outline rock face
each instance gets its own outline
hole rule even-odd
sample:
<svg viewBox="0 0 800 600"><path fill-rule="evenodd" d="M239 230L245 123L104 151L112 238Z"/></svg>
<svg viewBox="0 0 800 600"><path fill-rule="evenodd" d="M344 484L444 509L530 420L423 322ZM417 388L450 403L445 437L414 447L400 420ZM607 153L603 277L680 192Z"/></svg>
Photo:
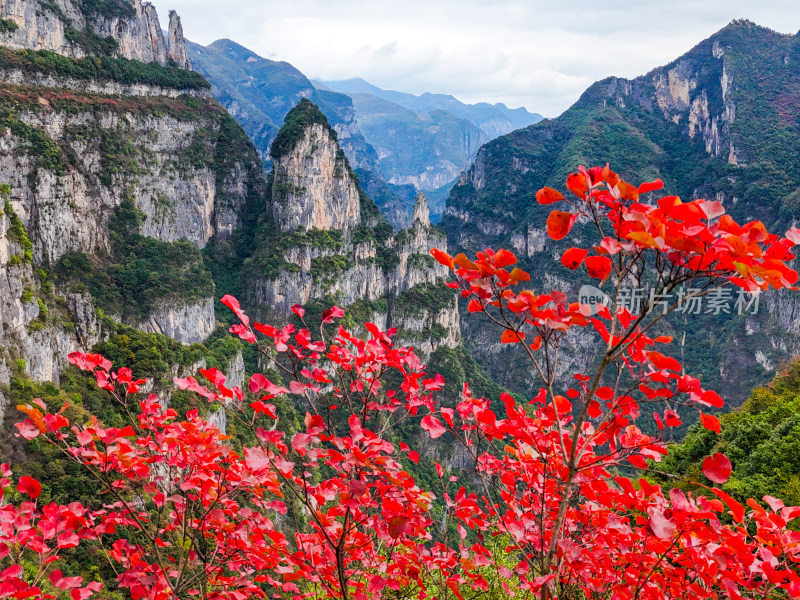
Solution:
<svg viewBox="0 0 800 600"><path fill-rule="evenodd" d="M253 278L252 286L253 300L264 313L285 319L293 305L321 301L346 307L358 312L360 322L374 320L386 327L398 327L400 338L428 354L443 346L452 348L460 344L460 329L455 295L440 282L448 274L445 268L435 263L429 253L432 247L446 248L445 236L430 223L427 199L422 194L417 197L412 225L395 235L374 204L360 189L326 119L309 101L302 102L287 117L287 124L275 140L282 150L277 156L273 146L274 168L271 203L272 215L282 234L273 241L271 263L280 262L284 265L274 276ZM294 130L292 140L283 136ZM300 122L305 124L298 130L293 127Z"/></svg>
<svg viewBox="0 0 800 600"><path fill-rule="evenodd" d="M276 222L282 231L308 230L313 229L342 231L348 238L360 221L360 204L358 188L352 178L344 176L348 168L347 159L322 124L316 123L305 129L303 136L297 143L294 150L275 163L273 171L273 214Z"/></svg>
<svg viewBox="0 0 800 600"><path fill-rule="evenodd" d="M3 0L0 4L0 18L8 19L17 25L16 30L0 32L0 45L15 49L49 50L67 56L78 58L97 53L110 53L125 58L165 65L171 59L180 68L190 68L179 18L170 16L169 46L163 35L156 10L152 4L138 0L119 0L115 3L111 3L101 11L92 12L77 0Z"/></svg>
<svg viewBox="0 0 800 600"><path fill-rule="evenodd" d="M89 349L106 334L94 308L101 304L108 316L120 318L146 331L160 333L187 344L205 340L217 328L210 282L200 294L174 285L166 275L144 315L124 316L88 292L126 293L113 278L114 269L128 269L126 277L134 276L136 261L152 270L148 276L158 278L160 267L180 270L191 262L200 278L207 278L199 251L211 243L223 243L239 225L244 204L264 196L266 184L257 154L239 126L210 95L203 78L161 65L189 66L179 18L171 13L168 45L165 41L153 5L136 0L120 0L101 15L84 12L85 4L64 0L0 1L0 17L17 23L18 29L0 34L0 44L11 48L46 49L77 59L87 54L76 33L90 31L114 41L103 47L114 57L116 69L98 70L96 77L65 76L57 72L0 70L0 183L9 184L7 199L0 202L0 387L16 373L38 380L56 381L70 351ZM117 73L129 68L126 58L155 63L146 79L117 81ZM70 277L60 275L67 263L74 265Z"/></svg>
<svg viewBox="0 0 800 600"><path fill-rule="evenodd" d="M170 61L180 68L185 69L190 69L191 65L188 57L183 30L180 18L174 10L169 11L169 23L167 53L169 62Z"/></svg>
<svg viewBox="0 0 800 600"><path fill-rule="evenodd" d="M205 341L212 334L216 327L216 320L214 314L214 298L206 298L195 304L179 304L175 306L165 305L153 311L146 322L139 324L138 328L148 332L161 334L185 344L191 344Z"/></svg>
<svg viewBox="0 0 800 600"><path fill-rule="evenodd" d="M23 226L10 201L0 201L0 308L0 385L7 385L15 372L39 381L46 380L58 382L59 372L66 364L66 357L70 352L91 346L99 339L100 327L89 297L85 294L69 294L59 299L51 292L43 291L41 277L34 267L29 240ZM0 404L0 419L3 408Z"/></svg>

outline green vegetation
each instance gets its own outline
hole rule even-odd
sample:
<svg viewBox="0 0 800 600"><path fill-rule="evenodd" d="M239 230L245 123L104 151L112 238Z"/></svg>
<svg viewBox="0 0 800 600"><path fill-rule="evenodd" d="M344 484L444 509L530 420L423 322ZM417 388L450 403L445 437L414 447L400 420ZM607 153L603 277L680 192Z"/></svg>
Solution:
<svg viewBox="0 0 800 600"><path fill-rule="evenodd" d="M62 176L66 171L66 161L63 153L57 144L52 140L44 129L32 126L22 121L14 110L4 106L0 111L0 127L10 130L12 134L20 139L23 151L32 156L35 162L35 167L51 171Z"/></svg>
<svg viewBox="0 0 800 600"><path fill-rule="evenodd" d="M284 123L271 146L270 155L273 159L277 159L292 150L303 135L307 126L314 124L320 124L326 129L333 140L337 140L337 134L330 125L326 117L313 102L304 98L286 115Z"/></svg>
<svg viewBox="0 0 800 600"><path fill-rule="evenodd" d="M217 332L204 344L183 345L163 335L146 333L120 324L106 317L102 325L109 335L90 350L101 353L113 362L114 368L129 367L137 377L148 378L153 382L155 393L170 394L172 407L184 411L195 407L204 415L214 408L204 401L199 402L190 393L175 391L172 379L176 374L188 373L189 368L204 360L208 366L226 370L238 352L243 349L243 344L223 330ZM120 426L125 422L121 407L111 401L107 393L98 389L92 376L70 366L60 374L60 384L32 382L25 374L27 367L22 359L16 367L10 386L2 391L13 405L31 402L33 398L41 398L51 410L58 411L65 404L69 404L67 416L78 423L90 412L99 417L107 426ZM51 447L35 442L27 443L13 435L14 423L24 416L10 409L1 427L0 453L15 463L20 472L39 477L48 483L45 492L47 499L78 500L91 504L95 488L93 480L67 460L53 452ZM234 424L228 431L235 434L236 429Z"/></svg>
<svg viewBox="0 0 800 600"><path fill-rule="evenodd" d="M359 190L361 221L353 234L353 243L360 243L373 242L376 246L378 261L385 273L391 273L399 264L399 256L395 247L391 247L386 243L393 235L393 229L374 202L361 189L357 177L351 171L351 175L359 186Z"/></svg>
<svg viewBox="0 0 800 600"><path fill-rule="evenodd" d="M330 281L335 279L337 275L352 268L353 264L351 260L346 255L328 255L311 259L311 266L310 273L316 279L320 279L324 281Z"/></svg>
<svg viewBox="0 0 800 600"><path fill-rule="evenodd" d="M430 254L412 254L408 259L408 263L409 267L424 270L432 270L435 266L435 260Z"/></svg>
<svg viewBox="0 0 800 600"><path fill-rule="evenodd" d="M284 249L288 249L298 247L305 247L323 250L338 250L342 248L342 232L334 230L323 230L314 228L306 231L295 231L283 236L279 243L279 248Z"/></svg>
<svg viewBox="0 0 800 600"><path fill-rule="evenodd" d="M66 39L73 44L79 47L87 54L93 56L101 56L113 54L118 50L118 42L111 36L99 36L91 25L87 25L84 29L80 30L73 28L68 28L65 32Z"/></svg>
<svg viewBox="0 0 800 600"><path fill-rule="evenodd" d="M57 280L89 291L99 307L111 314L121 315L125 321L143 321L161 303L167 299L183 303L189 303L214 295L214 286L211 274L205 269L202 254L192 243L184 241L165 242L136 233L143 216L135 207L132 200L127 199L117 208L109 224L112 248L111 255L100 259L98 264L82 252L72 251L61 257L54 270Z"/></svg>
<svg viewBox="0 0 800 600"><path fill-rule="evenodd" d="M689 479L703 479L700 474L703 458L720 451L731 459L734 471L728 482L721 486L727 492L743 501L749 497L760 498L769 495L783 499L787 505L800 505L800 360L795 360L776 377L770 385L754 390L749 399L738 409L729 414L719 416L722 425L720 435L696 425L691 428L683 443L669 447L670 453L657 469ZM684 481L683 487L693 487Z"/></svg>
<svg viewBox="0 0 800 600"><path fill-rule="evenodd" d="M552 207L538 205L533 196L544 185L564 190L564 179L580 165L609 164L627 180L636 183L661 178L665 184L664 195L678 195L685 199L720 197L731 216L739 222L761 219L770 230L785 231L795 222L800 206L800 79L795 76L800 54L796 36L785 35L738 20L675 61L631 81L609 78L595 83L562 115L491 141L480 150L473 173L480 186L469 175L454 187L448 202L467 218L445 215L440 223L450 240L458 240L460 245L451 249L454 254L510 246L513 235L536 244L527 231L541 232ZM772 347L750 336L744 319L726 317L670 318L664 332L684 341L682 358L688 372L701 376L705 386L724 390L734 407L745 399L754 385L765 383L771 375L754 362L754 352L761 349L770 360L788 358L773 340ZM666 91L656 91L655 81L668 81L677 74L693 82L688 102L707 103L709 118L716 119L720 138L718 152L707 152L702 127L689 137L688 108L676 109L666 116L659 103ZM540 264L541 253L520 252L522 267L532 273L532 287L543 285L545 273ZM571 294L579 290L582 275L557 266L558 277L568 282ZM759 314L756 325L763 335L786 336ZM490 356L475 348L483 364L502 366L505 354ZM557 253L567 246L547 241L547 255ZM728 81L737 82L722 93L723 68ZM722 57L715 56L714 46L725 51ZM467 339L482 337L475 330ZM730 162L732 144L736 160ZM521 364L507 371L517 373Z"/></svg>
<svg viewBox="0 0 800 600"><path fill-rule="evenodd" d="M363 328L365 323L373 321L377 315L383 315L388 313L389 307L389 301L385 298L381 298L376 300L361 300L349 305L344 309L345 313L343 320L343 325L353 331ZM332 303L327 304L332 305Z"/></svg>
<svg viewBox="0 0 800 600"><path fill-rule="evenodd" d="M10 19L5 19L0 19L0 33L12 33L16 31L19 27L19 26L14 20Z"/></svg>
<svg viewBox="0 0 800 600"><path fill-rule="evenodd" d="M10 200L10 186L7 184L0 184L0 197L4 202L3 214L9 219L10 225L7 235L9 240L18 244L21 248L21 253L13 255L8 262L12 266L16 266L22 264L31 264L33 260L32 250L33 246L28 236L23 223L12 207Z"/></svg>
<svg viewBox="0 0 800 600"><path fill-rule="evenodd" d="M456 294L454 290L444 285L441 280L434 283L421 283L400 294L394 302L394 308L398 315L414 317L423 317L426 313L433 314L444 309L456 310L455 303Z"/></svg>
<svg viewBox="0 0 800 600"><path fill-rule="evenodd" d="M98 176L102 184L110 187L113 183L113 177L118 174L137 174L140 170L137 160L140 150L131 140L125 137L120 127L115 131L110 131L99 127L93 128L95 134L92 138L100 140L101 169Z"/></svg>
<svg viewBox="0 0 800 600"><path fill-rule="evenodd" d="M208 89L210 85L201 74L169 66L162 66L155 62L147 63L110 56L100 56L77 59L68 57L47 50L14 50L0 47L0 70L19 70L29 74L41 74L79 79L89 81L106 81L124 84L141 84L185 90ZM111 44L103 38L99 38L94 32L71 30L67 32L68 38L80 44Z"/></svg>
<svg viewBox="0 0 800 600"><path fill-rule="evenodd" d="M107 19L112 19L116 18L125 19L136 17L136 13L132 3L126 0L79 0L77 3L84 16L88 19L101 16Z"/></svg>

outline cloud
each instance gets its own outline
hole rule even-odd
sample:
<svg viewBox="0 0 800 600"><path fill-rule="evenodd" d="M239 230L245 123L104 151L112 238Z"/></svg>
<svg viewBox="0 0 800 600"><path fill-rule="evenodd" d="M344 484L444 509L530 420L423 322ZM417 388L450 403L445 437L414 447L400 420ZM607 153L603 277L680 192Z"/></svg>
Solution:
<svg viewBox="0 0 800 600"><path fill-rule="evenodd" d="M632 78L678 57L735 18L746 18L786 33L794 33L800 26L800 14L793 0L765 0L758 4L742 0L603 0L570 0L559 2L538 0L406 0L400 2L381 0L228 0L223 4L209 0L154 0L163 18L171 7L181 14L187 38L205 44L226 36L264 56L290 62L308 76L329 79L361 77L381 87L416 93L428 92L449 93L467 102L501 101L513 107L521 105L551 117L567 108L591 82L612 75Z"/></svg>

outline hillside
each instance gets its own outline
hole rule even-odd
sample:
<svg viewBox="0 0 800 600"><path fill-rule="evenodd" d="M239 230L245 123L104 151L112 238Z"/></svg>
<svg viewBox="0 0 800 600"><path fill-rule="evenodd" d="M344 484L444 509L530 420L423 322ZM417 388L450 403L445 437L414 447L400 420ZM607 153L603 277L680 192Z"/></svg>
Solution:
<svg viewBox="0 0 800 600"><path fill-rule="evenodd" d="M595 83L559 118L544 121L487 143L452 192L442 222L451 246L472 251L488 247L509 246L524 254L540 282L546 279L549 285L577 286L568 271L558 265L544 271L536 265L541 257L551 257L560 245L547 239L543 226L550 208L537 205L533 195L543 185L562 187L565 176L579 165L605 164L608 160L628 181L664 179L666 191L688 199L703 197L719 200L736 219L762 219L769 229L784 230L797 220L800 146L800 78L796 67L800 60L800 37L780 34L745 21L735 21L673 62L631 81L612 77ZM671 324L677 334L686 333L684 349L690 369L703 375L709 383L724 386L734 403L743 401L752 386L768 380L778 365L800 350L797 303L779 295L753 317L701 315L697 320ZM484 364L502 364L498 347L481 351ZM481 339L480 332L467 332L467 340Z"/></svg>

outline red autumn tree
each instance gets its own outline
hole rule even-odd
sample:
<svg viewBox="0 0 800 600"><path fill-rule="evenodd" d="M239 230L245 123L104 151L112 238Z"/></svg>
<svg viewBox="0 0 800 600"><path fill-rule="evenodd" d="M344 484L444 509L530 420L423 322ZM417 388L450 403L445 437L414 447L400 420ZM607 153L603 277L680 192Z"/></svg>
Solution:
<svg viewBox="0 0 800 600"><path fill-rule="evenodd" d="M717 418L703 411L723 405L720 396L683 371L679 362L661 351L673 340L653 333L657 324L681 303L731 285L752 292L793 286L799 276L787 264L800 231L793 229L784 238L768 233L761 222L737 225L718 202L698 200L686 204L673 195L645 202L644 195L662 188L661 180L633 187L605 166L579 170L567 179L571 200L549 187L536 193L539 204L568 204L569 210L553 210L547 221L547 232L554 241L564 239L578 220L597 238L589 247L566 249L561 264L573 270L582 268L607 291L608 303L598 308L580 304L561 291L516 290L530 278L509 250L479 252L474 260L433 250L434 257L452 270L470 311L482 313L502 330L501 342L516 345L527 357L542 386L528 408L505 395L505 418L500 419L487 400L471 398L468 389L455 411L442 409L422 422L435 438L449 431L473 454L484 493L446 499L464 524L484 534L509 536L507 551L515 556L523 588L543 599L587 598L638 599L800 597L800 534L785 528L800 512L771 497L747 501L748 510L717 487L700 485L705 494L690 497L676 489L666 492L646 478L646 470L667 452L663 440L642 432L636 424L647 408L659 429L681 425L678 406L697 411L704 427L720 432ZM560 363L569 337L587 330L596 336L597 358L586 372L565 377ZM635 314L620 302L625 283L648 283L653 291ZM731 471L730 461L720 453L705 460L702 473L713 483L725 483ZM687 291L673 304L655 303L680 287ZM628 476L631 471L642 471L645 477Z"/></svg>
<svg viewBox="0 0 800 600"><path fill-rule="evenodd" d="M419 455L402 442L397 446L386 439L387 433L422 408L435 410L430 393L443 385L442 377L428 378L412 348L393 347L389 333L367 323L369 337L363 341L333 323L344 314L338 307L325 312L316 337L308 328L276 327L251 321L235 299L227 295L222 300L241 320L231 330L260 349L284 382L275 383L259 372L249 379L248 390L226 385L226 376L215 368L200 370L205 386L192 377L174 380L178 387L219 405L240 430L250 431L249 442L235 449L232 440L192 411L180 418L174 410L162 407L155 394L141 400L136 397L145 380L135 380L129 369L112 370L110 362L98 354L70 354L70 362L94 375L100 388L106 390L130 419L128 427L105 427L97 421L72 425L64 415L43 414L44 405L20 407L29 417L18 425L19 434L28 439L42 437L93 474L105 497L102 507L92 512L93 532L118 575L115 585L128 591L133 599L268 597L276 593L293 598L336 597L362 599L381 596L384 591L423 587L433 573L446 586L456 587L463 574L454 572L459 556L432 540L431 506L437 497L419 488L407 467L419 461ZM301 430L288 431L271 400L285 394L307 410ZM294 307L302 321L304 310Z"/></svg>
<svg viewBox="0 0 800 600"><path fill-rule="evenodd" d="M672 341L653 332L664 313L645 303L638 315L619 305L624 281L647 279L657 294L685 285L698 295L729 284L748 290L793 286L798 276L787 265L800 232L792 230L785 239L769 234L759 222L738 226L713 202L683 203L671 196L649 204L638 197L661 188L659 182L634 188L605 167L570 175L571 202L547 187L536 195L540 203L570 202L571 211L554 211L547 222L551 238L563 239L578 219L597 233L596 245L566 250L561 261L570 269L582 267L608 291L609 303L595 312L559 291L517 290L530 279L507 250L481 252L474 260L433 250L434 258L450 267L472 313L478 311L499 325L501 340L525 353L542 386L528 403L502 395L502 409L470 394L468 386L456 408L441 407L433 397L444 381L427 375L414 350L394 346L388 333L368 323L366 340L335 325L340 309L327 310L317 331L305 324L303 309L294 309L303 326L276 327L252 321L232 296L222 300L240 320L230 331L258 348L279 377L253 374L245 391L230 385L217 369L201 370L205 384L189 376L175 383L220 407L250 438L239 445L191 411L184 417L158 403L158 397L137 398L143 382L97 355L76 353L69 360L93 375L129 418L129 426L112 429L95 420L77 424L35 405L21 407L28 417L17 426L22 437L44 439L91 472L102 489L98 507L69 506L69 531L103 549L118 576L115 584L137 599L283 597L307 598L456 597L461 599L490 595L567 600L800 597L800 535L786 527L800 512L771 497L742 505L711 484L699 496L665 490L631 471L645 471L666 452L664 441L641 431L636 424L645 406L652 406L657 427L679 426L678 405L698 411L705 427L718 429L716 418L703 412L723 401L661 350ZM3 507L21 528L0 528L0 565L17 588L0 588L0 595L23 597L43 578L80 600L98 585L67 580L48 563L60 545L37 519L57 510L24 502ZM388 441L399 422L417 420L433 439L450 435L473 456L478 485L468 490L437 466L443 489L440 497L420 488L410 472L420 456L407 445ZM571 336L596 335L598 355L586 372L566 377L559 361ZM290 430L273 402L285 394L307 411L300 430ZM727 457L714 455L703 466L709 482L723 483L731 469ZM433 523L431 508L438 502L458 536L452 543ZM35 555L42 567L32 575L17 547ZM20 479L19 492L36 500L37 483Z"/></svg>

